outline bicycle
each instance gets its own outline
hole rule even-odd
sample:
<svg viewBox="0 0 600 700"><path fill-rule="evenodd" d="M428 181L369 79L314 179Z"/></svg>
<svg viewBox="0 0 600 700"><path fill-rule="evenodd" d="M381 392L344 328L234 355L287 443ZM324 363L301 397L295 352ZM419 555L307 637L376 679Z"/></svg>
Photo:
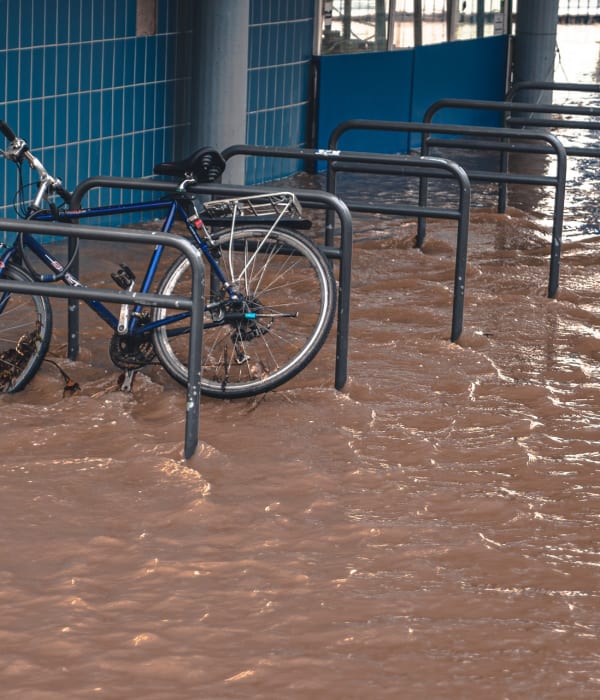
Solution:
<svg viewBox="0 0 600 700"><path fill-rule="evenodd" d="M199 203L187 190L192 185L219 179L226 163L217 150L202 147L185 159L156 165L153 174L178 178L177 192L149 201L69 210L70 192L48 172L23 139L17 137L7 123L0 120L0 131L10 143L0 155L18 165L19 185L15 199L18 216L32 220L67 222L101 216L166 209L162 232L171 232L175 221L181 221L206 260L206 281L200 388L203 394L219 398L243 398L267 392L287 382L307 366L325 343L334 319L336 282L328 259L310 239L296 229L307 224L296 196L289 191ZM126 373L124 385L130 388L135 372L150 364L159 364L179 383L186 384L190 312L122 304L118 316L98 300L84 301L113 331L108 350L113 364ZM52 331L52 309L48 297L4 291L0 297L0 394L22 390L39 369L49 348ZM32 233L18 233L10 244L0 243L0 276L17 281L61 282L74 287L85 286L70 272L77 252L61 263ZM163 245L154 247L139 291L189 297L191 286L190 261L183 255L175 260L156 285L157 270L163 254ZM111 277L119 287L134 291L137 277L125 263ZM21 168L25 162L38 177L37 181L25 185ZM40 275L32 259L42 262L51 272ZM28 186L37 188L31 201L23 200Z"/></svg>

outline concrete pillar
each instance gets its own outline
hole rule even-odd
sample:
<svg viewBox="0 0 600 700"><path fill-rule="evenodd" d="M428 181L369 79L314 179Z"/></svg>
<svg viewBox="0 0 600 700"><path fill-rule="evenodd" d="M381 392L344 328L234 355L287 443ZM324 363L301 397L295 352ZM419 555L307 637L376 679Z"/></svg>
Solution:
<svg viewBox="0 0 600 700"><path fill-rule="evenodd" d="M190 90L189 99L191 148L209 145L221 150L232 145L246 142L247 81L249 32L249 0L193 0L190 5L190 25L191 31L189 56ZM244 184L244 157L236 157L229 163L222 182Z"/></svg>
<svg viewBox="0 0 600 700"><path fill-rule="evenodd" d="M457 0L447 0L446 25L446 39L448 42L456 40L456 32L458 21L459 4Z"/></svg>
<svg viewBox="0 0 600 700"><path fill-rule="evenodd" d="M519 0L517 10L514 56L514 82L533 81L540 81L551 82L554 78L554 66L556 47L556 30L558 19L558 10L559 0ZM551 101L551 95L542 91L532 90L519 93L518 100L532 102Z"/></svg>

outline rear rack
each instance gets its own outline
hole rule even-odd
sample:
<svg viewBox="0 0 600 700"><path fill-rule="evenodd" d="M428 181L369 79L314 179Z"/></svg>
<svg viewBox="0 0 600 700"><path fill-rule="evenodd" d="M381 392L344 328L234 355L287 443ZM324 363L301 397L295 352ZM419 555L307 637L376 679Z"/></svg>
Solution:
<svg viewBox="0 0 600 700"><path fill-rule="evenodd" d="M208 201L204 203L204 208L207 214L212 218L218 219L223 218L230 219L234 217L249 217L282 218L296 220L302 220L302 208L296 196L290 192L278 192L270 194L253 195L246 197Z"/></svg>

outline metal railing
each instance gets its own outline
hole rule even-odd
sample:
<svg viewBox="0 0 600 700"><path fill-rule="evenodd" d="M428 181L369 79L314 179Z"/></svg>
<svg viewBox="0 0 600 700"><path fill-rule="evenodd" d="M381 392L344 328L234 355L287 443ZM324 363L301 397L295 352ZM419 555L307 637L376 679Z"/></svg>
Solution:
<svg viewBox="0 0 600 700"><path fill-rule="evenodd" d="M238 155L250 155L313 161L325 161L328 167L327 190L331 195L337 195L336 172L349 171L373 174L390 174L400 176L407 176L452 177L458 183L458 207L417 207L406 205L374 205L345 199L349 211L374 212L395 215L415 216L420 213L433 217L457 220L457 241L451 331L451 341L456 342L461 335L463 326L468 226L470 205L470 182L464 170L454 162L441 158L340 151L334 148L320 149L285 148L265 146L235 145L225 149L222 154L226 160ZM333 237L331 219L327 218L325 231L326 243L331 244Z"/></svg>
<svg viewBox="0 0 600 700"><path fill-rule="evenodd" d="M507 125L527 127L541 127L564 130L568 131L572 129L594 131L600 130L600 105L564 105L553 103L537 102L533 104L516 102L515 96L527 90L580 92L581 93L596 94L600 93L600 84L594 83L573 83L538 81L523 81L513 85L507 93L505 102L509 103L506 111L502 106L502 102L490 104L498 104L497 111L502 111L504 120ZM573 156L600 157L600 147L582 147L564 143L567 156ZM542 113L559 115L589 117L589 119L556 118L542 118L536 115ZM524 111L528 112L527 117L512 113L518 110L520 105L526 104ZM598 121L593 120L598 117Z"/></svg>
<svg viewBox="0 0 600 700"><path fill-rule="evenodd" d="M566 105L538 102L516 102L513 97L520 92L532 89L547 90L565 90L595 93L600 92L600 84L577 84L529 81L515 84L507 94L507 99L503 101L492 101L465 99L441 99L432 104L425 113L424 121L429 123L437 113L445 109L482 110L500 112L504 127L540 127L544 129L579 130L600 131L600 120L539 116L537 115L564 115L568 117L600 117L600 106L574 105ZM600 148L575 146L560 140L567 156L582 157L600 157ZM507 200L506 182L501 182L498 193L498 211L502 213L506 210ZM505 153L500 162L500 170L504 173L508 173L508 157Z"/></svg>
<svg viewBox="0 0 600 700"><path fill-rule="evenodd" d="M513 100L515 95L523 91L531 89L549 91L560 91L596 93L600 93L600 83L575 83L552 81L519 81L511 86L507 91L505 98L507 100Z"/></svg>
<svg viewBox="0 0 600 700"><path fill-rule="evenodd" d="M120 304L141 304L153 307L162 307L189 310L191 315L190 338L188 356L188 374L184 447L184 459L190 459L195 452L198 442L200 410L200 387L204 302L204 266L201 253L191 242L180 236L145 230L90 226L84 226L72 223L67 224L9 219L0 219L0 229L9 231L54 236L67 236L71 242L76 238L88 240L129 242L169 246L177 249L189 258L192 272L192 289L190 298L169 295L111 290L93 287L73 287L58 283L24 282L0 278L0 291L14 291L33 295L59 297L77 301L85 299ZM69 310L77 304L69 304Z"/></svg>
<svg viewBox="0 0 600 700"><path fill-rule="evenodd" d="M550 153L556 157L556 174L539 176L510 173L499 171L486 171L467 168L466 173L470 181L491 182L507 182L552 187L555 191L548 291L548 296L553 298L558 290L566 173L566 151L558 138L547 132L497 127L485 127L424 123L369 120L348 120L334 129L329 142L331 146L337 143L342 134L352 130L404 131L410 133L420 133L422 137L421 153L427 157L430 147L441 146L448 148L467 148L484 151L495 150L499 152ZM428 183L426 177L421 177L419 205L425 207L428 196ZM422 245L425 238L426 224L424 216L419 216L418 221L417 245ZM453 138L436 138L431 134L439 134ZM542 145L536 145L530 141L541 141ZM524 143L513 143L513 139Z"/></svg>
<svg viewBox="0 0 600 700"><path fill-rule="evenodd" d="M446 98L436 101L425 112L424 121L430 124L435 114L444 109L483 110L500 112L505 127L537 127L558 129L600 130L600 121L567 118L547 117L543 118L535 115L542 114L595 117L600 117L600 106L586 105L562 105L553 103L533 102L517 102L509 97L503 101L494 101ZM517 83L508 95L516 95L521 90L536 88L547 90L569 89L593 92L600 92L600 85L535 82ZM567 144L565 150L567 155L600 157L600 148L579 147Z"/></svg>

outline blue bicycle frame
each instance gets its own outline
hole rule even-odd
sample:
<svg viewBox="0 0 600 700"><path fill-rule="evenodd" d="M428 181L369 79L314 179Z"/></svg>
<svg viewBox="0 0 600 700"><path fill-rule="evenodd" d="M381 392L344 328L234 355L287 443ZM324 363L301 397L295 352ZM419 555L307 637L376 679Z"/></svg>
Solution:
<svg viewBox="0 0 600 700"><path fill-rule="evenodd" d="M57 212L46 210L31 212L28 217L31 220L48 221L68 221L98 217L169 209L161 229L162 233L170 231L176 218L179 217L185 224L190 234L205 256L213 272L232 298L236 298L236 294L212 254L206 241L201 237L182 204L183 198L170 198L138 203L93 207L76 210L61 210ZM130 316L127 329L120 328L120 321L102 302L93 300L84 301L113 331L133 335L149 332L161 326L174 323L190 317L190 313L186 312L160 320L146 323L140 327L139 316L143 307L139 305L135 306ZM77 278L65 269L61 262L48 251L32 234L24 233L22 237L22 243L51 270L60 275L65 284L75 287L83 285ZM150 290L164 249L164 245L156 245L148 265L140 291L147 294ZM55 275L50 275L46 278L41 275L41 281L50 281ZM180 328L173 334L182 334L189 331Z"/></svg>

